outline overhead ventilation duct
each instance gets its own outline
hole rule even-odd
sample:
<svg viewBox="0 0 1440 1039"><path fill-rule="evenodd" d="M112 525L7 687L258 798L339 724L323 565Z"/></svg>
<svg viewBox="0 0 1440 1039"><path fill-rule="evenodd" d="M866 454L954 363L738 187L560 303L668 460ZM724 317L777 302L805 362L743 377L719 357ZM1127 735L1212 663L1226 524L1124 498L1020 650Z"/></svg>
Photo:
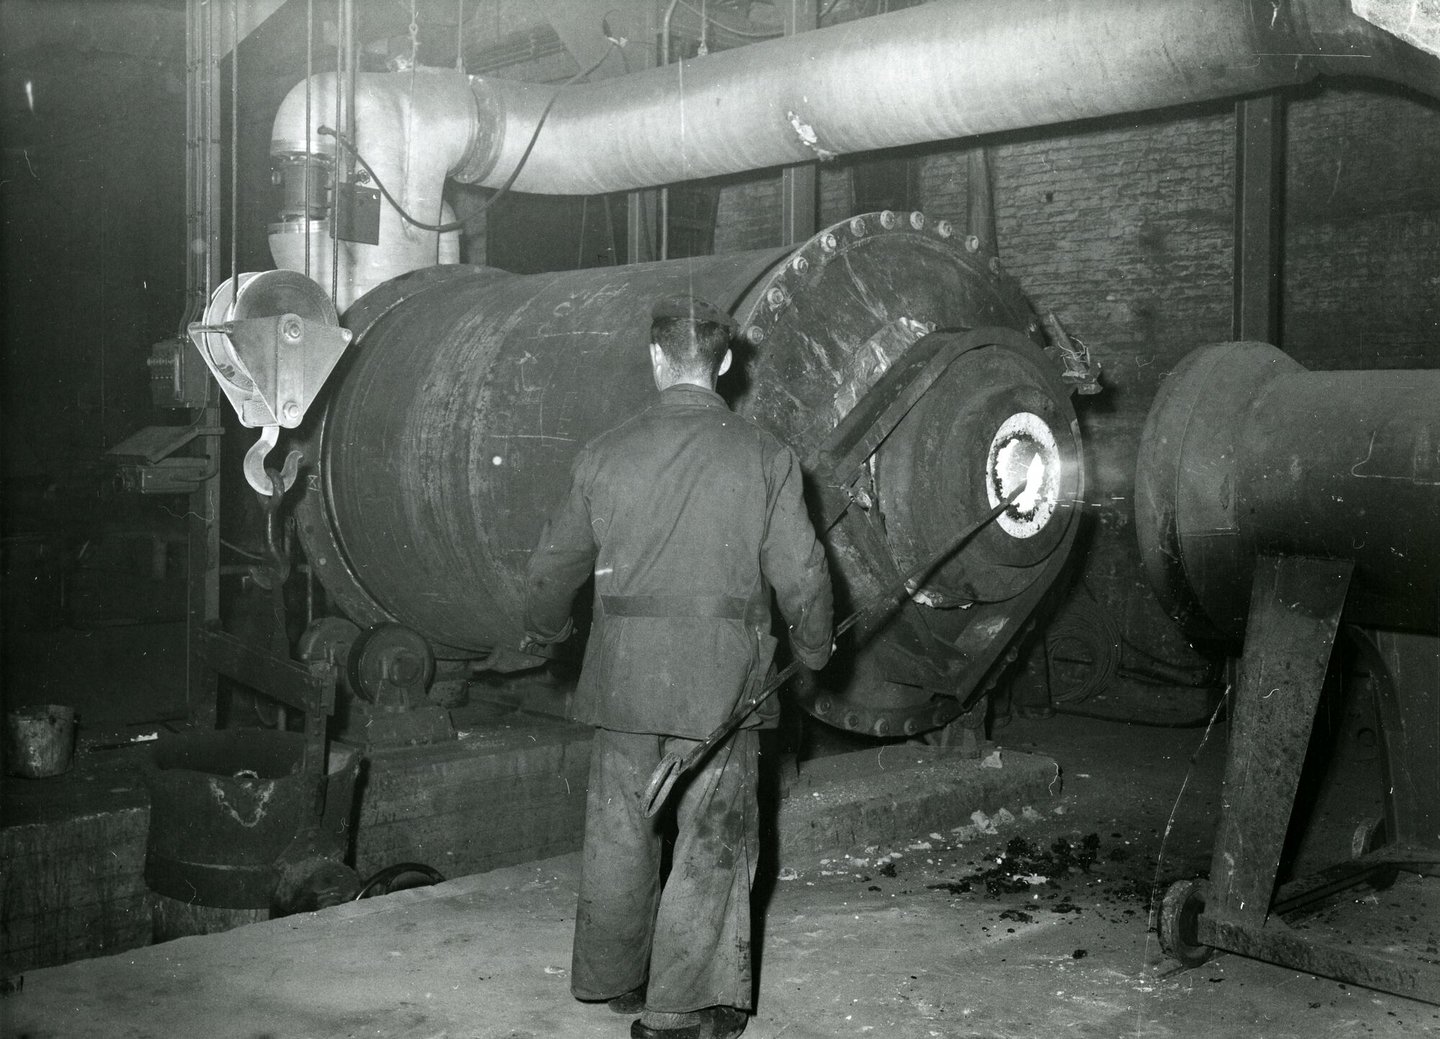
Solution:
<svg viewBox="0 0 1440 1039"><path fill-rule="evenodd" d="M378 206L375 244L332 238L331 225L339 144L334 132L336 74L325 73L302 83L281 103L272 134L272 161L284 191L280 219L269 226L270 250L277 267L304 273L328 290L334 285L336 308L343 312L356 298L390 278L427 266L459 261L459 230L440 233L414 226L404 219L396 205L423 223L438 227L453 222L455 214L442 198L446 177L453 174L470 138L479 134L473 100L460 74L452 71L417 70L413 73L359 75L355 94L354 145L395 200ZM311 117L311 134L304 132L307 106Z"/></svg>
<svg viewBox="0 0 1440 1039"><path fill-rule="evenodd" d="M428 70L358 76L355 147L378 171L393 195L422 223L436 223L444 178L498 188L516 171L533 136L534 145L513 183L517 191L594 195L867 151L1080 120L1273 90L1328 74L1380 77L1440 98L1440 62L1352 13L1346 0L939 0L919 6L589 84L562 87ZM406 225L387 205L382 213L379 245L342 247L339 309L387 277L437 262L436 234ZM323 167L335 156L336 140L319 132L333 108L334 76L318 76L308 86L311 125L305 126L307 85L297 85L276 115L271 152L292 173L307 152ZM308 228L313 273L330 255L328 228L292 208L271 235L277 264L299 270ZM541 133L534 131L553 99Z"/></svg>

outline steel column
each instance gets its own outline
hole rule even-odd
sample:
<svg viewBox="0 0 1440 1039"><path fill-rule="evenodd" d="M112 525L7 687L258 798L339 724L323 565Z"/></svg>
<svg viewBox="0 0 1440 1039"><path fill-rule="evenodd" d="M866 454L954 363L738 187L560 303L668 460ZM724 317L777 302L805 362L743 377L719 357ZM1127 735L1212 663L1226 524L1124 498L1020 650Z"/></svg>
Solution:
<svg viewBox="0 0 1440 1039"><path fill-rule="evenodd" d="M630 264L649 262L658 259L655 230L658 218L660 191L652 189L632 191L627 194L626 227L627 245L626 262ZM654 12L652 8L646 21L642 57L638 64L641 69L656 68L659 58Z"/></svg>
<svg viewBox="0 0 1440 1039"><path fill-rule="evenodd" d="M1274 93L1237 102L1235 111L1236 133L1233 290L1233 339L1281 343L1281 275L1283 236L1283 197L1285 162L1284 99Z"/></svg>
<svg viewBox="0 0 1440 1039"><path fill-rule="evenodd" d="M785 167L782 171L782 245L793 246L808 240L817 231L817 167L814 161ZM818 28L818 0L789 0L782 5L785 35L789 36Z"/></svg>
<svg viewBox="0 0 1440 1039"><path fill-rule="evenodd" d="M190 321L201 316L220 278L220 84L217 36L221 31L213 5L191 0L187 5L187 46L186 231L186 310L180 324L181 335ZM210 474L189 496L187 514L187 645L186 698L189 711L199 725L214 727L215 683L213 672L204 664L198 636L219 617L219 547L220 480L218 472L220 449L219 437L207 436L198 440ZM197 422L208 429L220 427L219 386L207 380L206 405L198 411Z"/></svg>
<svg viewBox="0 0 1440 1039"><path fill-rule="evenodd" d="M981 250L993 254L998 254L998 233L996 220L991 166L987 149L983 146L976 146L967 152L967 197L969 233L978 237Z"/></svg>

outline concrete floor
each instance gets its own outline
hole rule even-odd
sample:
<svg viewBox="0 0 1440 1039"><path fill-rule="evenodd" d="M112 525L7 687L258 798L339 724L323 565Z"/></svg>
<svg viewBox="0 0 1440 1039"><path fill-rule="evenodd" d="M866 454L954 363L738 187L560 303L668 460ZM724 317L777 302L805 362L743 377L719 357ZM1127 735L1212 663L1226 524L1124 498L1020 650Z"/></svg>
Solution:
<svg viewBox="0 0 1440 1039"><path fill-rule="evenodd" d="M1165 960L1147 926L1147 904L1153 888L1206 869L1224 752L1221 731L1150 728L1061 717L1015 723L998 734L1006 748L1046 750L1065 767L1065 794L999 823L995 832L917 832L908 840L790 864L758 894L764 904L757 1012L746 1033L756 1039L828 1037L1193 1036L1327 1037L1440 1035L1440 1008L1228 955L1188 972ZM496 1039L624 1037L630 1020L573 1000L567 990L577 856L570 855L299 916L27 973L22 991L0 1000L0 1033L8 1039L64 1039L201 1036L217 1039ZM1386 893L1357 892L1336 909L1351 934L1383 925L1378 941L1434 951L1440 918L1436 881L1406 878ZM1003 881L1023 869L1050 879L1015 893L987 889L984 873Z"/></svg>

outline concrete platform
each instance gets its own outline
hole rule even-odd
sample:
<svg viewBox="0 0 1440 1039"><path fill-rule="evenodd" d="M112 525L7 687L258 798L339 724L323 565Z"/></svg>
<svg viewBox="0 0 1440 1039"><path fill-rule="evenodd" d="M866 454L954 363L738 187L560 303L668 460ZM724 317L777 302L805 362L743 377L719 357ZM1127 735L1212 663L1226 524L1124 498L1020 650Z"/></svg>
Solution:
<svg viewBox="0 0 1440 1039"><path fill-rule="evenodd" d="M808 857L797 851L761 882L757 1012L745 1035L760 1039L878 1036L908 1038L1040 1036L1305 1039L1440 1036L1440 1009L1229 955L1187 972L1161 957L1145 913L1151 891L1203 869L1208 853L1224 750L1222 733L1138 729L1072 719L1012 725L1002 754L1052 748L1065 767L1066 792L986 834L930 816L902 839ZM569 998L568 987L577 857L566 855L310 914L27 973L21 991L0 1000L0 1033L8 1039L66 1039L204 1036L219 1039L503 1039L627 1036L629 1020ZM1339 907L1346 920L1317 919L1309 926L1353 928L1404 922L1382 939L1423 953L1440 923L1437 882L1414 880ZM996 864L1063 847L1085 856L1047 863L1041 882L994 885Z"/></svg>
<svg viewBox="0 0 1440 1039"><path fill-rule="evenodd" d="M1063 792L1061 769L1051 756L986 745L980 757L966 760L947 751L926 746L903 744L825 757L806 762L793 776L783 777L785 794L779 805L777 825L778 860L782 867L803 869L815 858L852 847L902 842L917 833L968 825L975 811L992 814L1004 808L1018 815L1026 806L1045 806Z"/></svg>
<svg viewBox="0 0 1440 1039"><path fill-rule="evenodd" d="M397 862L423 862L451 878L549 858L580 848L592 730L572 723L514 715L505 720L468 726L453 743L380 750L369 755L358 788L353 863L363 878ZM148 744L122 750L80 754L71 773L43 780L10 780L3 790L4 827L0 829L0 962L6 975L150 944L152 908L143 877L150 805L138 772ZM783 769L788 796L767 802L769 861L796 867L825 850L900 839L929 820L949 826L965 823L971 812L1043 801L1059 793L1057 765L1049 758L1012 752L990 755L987 764L923 746L889 746L882 750L835 755ZM157 934L220 930L266 917L263 910L220 910L192 915L179 926L160 925Z"/></svg>

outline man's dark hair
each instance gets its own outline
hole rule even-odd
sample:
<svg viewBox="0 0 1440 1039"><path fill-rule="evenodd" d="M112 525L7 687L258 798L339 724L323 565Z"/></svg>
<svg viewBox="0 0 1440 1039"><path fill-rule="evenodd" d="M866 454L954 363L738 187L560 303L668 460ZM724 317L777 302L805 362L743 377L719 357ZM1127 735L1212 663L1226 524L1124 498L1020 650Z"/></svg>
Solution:
<svg viewBox="0 0 1440 1039"><path fill-rule="evenodd" d="M716 378L726 352L730 347L730 330L722 324L674 317L657 317L651 323L651 340L658 345L669 363L678 372Z"/></svg>

